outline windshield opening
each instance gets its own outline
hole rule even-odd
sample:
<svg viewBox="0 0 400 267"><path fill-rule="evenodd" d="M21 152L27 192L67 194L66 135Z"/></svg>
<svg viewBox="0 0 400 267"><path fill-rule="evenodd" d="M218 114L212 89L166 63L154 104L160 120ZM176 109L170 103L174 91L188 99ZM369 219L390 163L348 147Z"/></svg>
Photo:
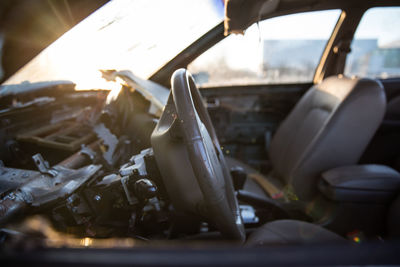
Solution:
<svg viewBox="0 0 400 267"><path fill-rule="evenodd" d="M126 69L131 71L141 78L146 79L210 29L222 21L223 17L223 1L215 0L204 1L198 0L191 1L179 0L162 1L164 0L146 1L119 0L108 3L61 37L15 74L3 84L2 91L7 90L7 85L12 85L23 83L28 84L44 82L61 81L71 81L76 84L76 89L110 89L111 84L102 79L100 69Z"/></svg>

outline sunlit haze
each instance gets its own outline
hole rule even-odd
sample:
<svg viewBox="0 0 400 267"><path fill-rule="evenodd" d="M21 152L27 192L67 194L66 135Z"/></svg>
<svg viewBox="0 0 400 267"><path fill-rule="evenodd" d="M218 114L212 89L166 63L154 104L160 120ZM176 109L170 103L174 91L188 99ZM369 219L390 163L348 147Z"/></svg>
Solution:
<svg viewBox="0 0 400 267"><path fill-rule="evenodd" d="M216 4L221 1L205 0L194 0L190 1L182 0L162 1L118 0L109 3L65 34L9 79L4 84L16 84L26 81L32 83L46 81L69 80L77 84L77 88L102 88L109 89L112 84L104 82L98 69L129 69L139 77L147 78L195 40L222 21L223 14Z"/></svg>

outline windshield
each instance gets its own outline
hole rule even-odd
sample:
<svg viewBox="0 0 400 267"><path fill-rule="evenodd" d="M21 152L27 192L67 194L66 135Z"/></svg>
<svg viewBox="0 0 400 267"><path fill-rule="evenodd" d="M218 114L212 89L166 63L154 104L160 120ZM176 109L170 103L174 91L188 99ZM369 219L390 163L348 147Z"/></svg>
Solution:
<svg viewBox="0 0 400 267"><path fill-rule="evenodd" d="M126 69L131 71L141 78L147 79L184 49L223 20L223 0L171 0L167 1L163 0L146 1L142 0L119 0L110 2L101 8L64 35L47 48L3 84L2 94L11 89L8 85L29 82L25 84L59 81L71 81L76 84L77 89L88 89L92 88L109 89L109 85L101 77L100 69Z"/></svg>

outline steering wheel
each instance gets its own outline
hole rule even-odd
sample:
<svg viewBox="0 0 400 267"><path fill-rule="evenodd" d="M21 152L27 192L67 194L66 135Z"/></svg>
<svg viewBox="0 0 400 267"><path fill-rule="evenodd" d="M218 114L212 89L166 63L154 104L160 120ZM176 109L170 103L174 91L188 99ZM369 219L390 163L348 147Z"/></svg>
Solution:
<svg viewBox="0 0 400 267"><path fill-rule="evenodd" d="M169 99L158 124L152 135L152 143L155 156L163 177L166 188L175 206L190 209L194 209L203 216L214 223L225 238L237 240L244 242L245 234L243 223L240 214L239 206L235 195L229 170L227 166L209 115L204 105L200 94L190 73L185 69L178 69L173 74L171 80L172 89ZM198 187L202 193L196 193ZM186 165L192 166L185 170Z"/></svg>

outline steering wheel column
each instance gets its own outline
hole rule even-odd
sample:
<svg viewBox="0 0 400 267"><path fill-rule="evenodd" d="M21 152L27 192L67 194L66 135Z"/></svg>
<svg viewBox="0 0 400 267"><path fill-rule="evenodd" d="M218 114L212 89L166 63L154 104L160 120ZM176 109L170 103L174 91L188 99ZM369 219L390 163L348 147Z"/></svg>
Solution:
<svg viewBox="0 0 400 267"><path fill-rule="evenodd" d="M213 223L218 228L225 238L237 240L243 242L245 238L244 228L237 200L235 196L231 177L222 152L213 126L200 94L191 75L184 69L178 69L171 78L172 89L167 104L151 137L151 141L156 159L169 195L174 206L178 210L191 214L200 216Z"/></svg>

